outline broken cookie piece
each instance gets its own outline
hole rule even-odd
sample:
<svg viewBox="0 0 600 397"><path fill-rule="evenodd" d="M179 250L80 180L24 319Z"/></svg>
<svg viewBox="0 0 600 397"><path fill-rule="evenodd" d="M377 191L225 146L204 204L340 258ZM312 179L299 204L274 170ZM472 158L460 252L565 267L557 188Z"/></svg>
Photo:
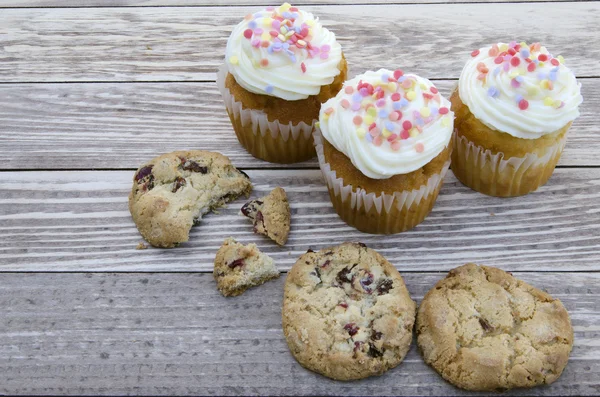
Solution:
<svg viewBox="0 0 600 397"><path fill-rule="evenodd" d="M242 214L253 220L254 226L253 231L256 233L266 235L278 244L283 246L287 241L288 236L290 229L290 223L291 217L289 204L286 193L281 187L277 187L266 196L246 203L241 209Z"/></svg>
<svg viewBox="0 0 600 397"><path fill-rule="evenodd" d="M188 240L191 227L199 222L203 215L243 195L248 196L253 188L247 175L235 168L227 157L219 153L196 150L194 151L178 151L159 156L139 168L134 175L132 188L129 198L129 208L134 221L142 236L153 246L167 248L173 247Z"/></svg>
<svg viewBox="0 0 600 397"><path fill-rule="evenodd" d="M213 275L217 283L217 289L225 296L238 296L251 287L260 285L269 280L274 279L279 277L279 272L275 266L272 258L260 252L255 244L249 244L245 246L239 243L232 238L227 238L218 251L215 258Z"/></svg>

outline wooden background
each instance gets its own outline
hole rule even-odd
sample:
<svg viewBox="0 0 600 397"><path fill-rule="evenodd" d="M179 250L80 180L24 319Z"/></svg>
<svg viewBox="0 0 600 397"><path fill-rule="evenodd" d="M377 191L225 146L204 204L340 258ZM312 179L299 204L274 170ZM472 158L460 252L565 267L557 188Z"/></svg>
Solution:
<svg viewBox="0 0 600 397"><path fill-rule="evenodd" d="M600 105L600 1L545 1L541 2L414 0L372 2L317 0L299 2L335 31L348 59L351 75L379 67L400 68L431 78L447 96L471 50L495 41L510 40L543 41L555 55L562 53L582 84L581 117L574 123L560 164L550 182L537 192L517 199L488 198L464 187L449 173L435 208L425 222L412 231L393 236L365 235L345 225L333 211L315 160L283 167L251 158L236 141L214 82L230 30L246 14L267 2L206 0L0 0L0 394L293 395L473 395L450 386L423 362L414 344L404 363L379 378L347 383L333 381L302 369L289 354L279 321L284 277L230 300L218 295L210 272L216 248L230 235L244 243L255 242L286 272L302 252L348 241L362 241L384 254L403 274L411 294L417 301L450 269L470 261L500 267L561 299L569 310L575 331L575 347L563 376L551 386L509 392L505 395L599 395L600 389L600 139L597 110ZM292 206L292 233L284 249L252 233L249 222L237 214L243 200L233 203L219 215L209 215L192 231L191 241L174 250L134 249L141 240L126 206L134 168L160 153L191 148L221 151L251 176L257 197L280 185L287 190Z"/></svg>

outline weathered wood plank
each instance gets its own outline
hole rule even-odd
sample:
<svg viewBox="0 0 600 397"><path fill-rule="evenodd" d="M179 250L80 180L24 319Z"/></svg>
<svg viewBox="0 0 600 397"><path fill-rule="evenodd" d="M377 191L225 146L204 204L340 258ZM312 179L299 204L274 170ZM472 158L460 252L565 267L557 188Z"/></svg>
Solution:
<svg viewBox="0 0 600 397"><path fill-rule="evenodd" d="M258 2L251 0L215 0L211 1L207 0L82 0L67 0L63 1L57 0L6 0L0 3L0 8L66 8L111 7L186 7L217 6L250 6L257 7L261 5L267 6L281 3L272 1ZM433 3L453 3L492 2L496 3L507 2L515 2L515 0L378 0L366 2L365 0L302 0L290 2L296 6L315 5L355 5L359 6L367 3L371 5L376 4L410 4ZM530 2L542 1L547 2L564 1L566 0L530 0ZM573 1L593 1L591 0L570 0Z"/></svg>
<svg viewBox="0 0 600 397"><path fill-rule="evenodd" d="M0 394L48 394L89 395L93 394L206 395L473 395L452 387L424 363L414 344L403 363L382 376L354 382L335 382L299 367L289 352L281 328L281 305L284 276L235 298L223 298L216 290L211 274L50 274L0 274ZM561 378L550 386L506 393L502 395L597 395L600 390L600 273L515 273L515 276L546 290L563 301L569 311L575 331L575 344L570 361ZM412 273L403 275L413 298L420 301L427 290L444 275L432 273Z"/></svg>
<svg viewBox="0 0 600 397"><path fill-rule="evenodd" d="M233 25L256 7L151 7L147 8L63 8L3 9L0 33L0 82L105 81L179 81L184 80L205 81L214 79L217 66L222 62L225 44ZM596 60L600 57L597 23L600 9L600 2L539 3L398 5L328 6L309 7L338 35L349 61L351 74L379 67L400 67L430 78L457 78L471 49L508 35L505 39L544 40L555 54L563 53L578 76L598 76Z"/></svg>
<svg viewBox="0 0 600 397"><path fill-rule="evenodd" d="M229 6L252 6L254 7L281 4L277 2L258 2L251 0L216 0L212 1L206 0L85 0L81 1L75 0L67 0L63 1L55 0L10 0L0 3L0 8L79 8L102 7L180 7ZM301 0L290 3L296 6L327 5L348 5L361 6L367 4L372 5L379 4L384 5L407 4L456 3L481 3L481 2L492 3L517 2L514 0L376 0L367 2L364 0ZM566 0L530 0L527 2L563 2ZM572 2L595 1L593 0L568 0Z"/></svg>
<svg viewBox="0 0 600 397"><path fill-rule="evenodd" d="M413 231L391 236L370 235L359 232L345 224L334 212L319 170L271 170L249 171L255 187L254 198L263 195L278 185L286 188L292 206L292 230L286 247L278 247L268 239L252 234L250 222L238 213L244 199L236 201L218 215L208 215L199 226L192 229L191 241L175 249L150 249L139 251L134 248L142 239L132 221L127 208L127 195L131 185L132 171L72 172L0 172L0 271L211 271L215 253L225 238L231 236L244 243L256 242L261 250L273 256L281 270L288 269L309 247L317 249L347 241L361 241L378 250L402 271L442 271L471 261L502 266L511 270L563 271L583 271L600 270L600 169L588 168L556 170L548 184L539 191L524 197L509 199L487 197L464 187L449 173L434 210L426 220Z"/></svg>
<svg viewBox="0 0 600 397"><path fill-rule="evenodd" d="M285 167L257 160L247 153L237 141L215 83L167 83L87 84L76 83L72 84L16 84L0 85L0 169L51 169L138 168L140 162L162 153L180 149L197 148L218 151L228 156L240 167ZM572 127L560 165L600 165L600 159L597 155L600 150L600 129L594 111L600 106L600 79L583 79L582 87L585 100L581 108L581 116ZM435 81L444 95L448 95L457 82L448 80ZM316 159L292 166L316 168Z"/></svg>

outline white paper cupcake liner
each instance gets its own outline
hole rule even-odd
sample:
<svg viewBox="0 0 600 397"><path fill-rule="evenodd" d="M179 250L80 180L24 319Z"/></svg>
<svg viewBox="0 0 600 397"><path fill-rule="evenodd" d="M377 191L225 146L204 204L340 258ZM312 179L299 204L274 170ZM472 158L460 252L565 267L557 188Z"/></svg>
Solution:
<svg viewBox="0 0 600 397"><path fill-rule="evenodd" d="M395 206L400 212L404 209L410 209L414 204L418 207L422 200L428 198L430 194L437 194L450 165L450 159L444 164L440 173L432 175L427 182L418 189L407 191L394 192L393 194L382 193L378 195L374 193L368 193L363 189L353 190L352 186L344 183L343 179L336 176L336 173L325 160L322 137L320 131L317 127L314 134L314 138L317 155L321 171L328 186L333 191L335 196L341 196L341 202L346 203L349 199L352 210L369 212L373 206L381 216L383 210L389 214Z"/></svg>
<svg viewBox="0 0 600 397"><path fill-rule="evenodd" d="M453 152L453 169L455 174L463 183L472 188L483 193L496 196L515 196L525 194L544 184L550 176L559 158L566 143L566 132L558 143L547 148L542 155L530 153L523 157L510 157L506 159L503 152L493 153L489 150L475 144L463 136L455 137Z"/></svg>
<svg viewBox="0 0 600 397"><path fill-rule="evenodd" d="M223 64L219 69L217 73L217 85L229 114L236 120L240 122L243 127L250 127L255 135L259 134L264 137L266 134L270 134L274 139L280 137L286 143L290 137L295 141L301 136L305 139L309 139L315 127L316 119L310 124L303 122L294 125L292 122L286 124L282 123L277 120L269 121L267 116L264 111L253 109L244 109L241 102L236 101L231 93L225 86L225 82L228 72L227 64Z"/></svg>

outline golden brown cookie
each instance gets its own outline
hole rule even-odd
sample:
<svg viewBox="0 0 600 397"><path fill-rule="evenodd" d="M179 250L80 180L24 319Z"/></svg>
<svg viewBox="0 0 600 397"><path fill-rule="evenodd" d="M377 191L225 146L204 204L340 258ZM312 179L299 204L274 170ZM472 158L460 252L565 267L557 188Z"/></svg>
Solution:
<svg viewBox="0 0 600 397"><path fill-rule="evenodd" d="M210 211L251 192L252 186L248 176L234 167L228 158L220 153L195 150L173 152L156 157L139 168L134 175L132 191L129 196L129 208L136 226L144 238L152 245L158 247L173 247L188 240L191 227L199 222L203 215Z"/></svg>
<svg viewBox="0 0 600 397"><path fill-rule="evenodd" d="M260 252L255 244L249 244L245 246L237 242L232 238L227 238L218 251L215 258L213 275L217 283L218 290L225 296L236 296L241 294L249 288L255 286L261 285L267 281L279 277L279 272L275 266L272 258Z"/></svg>
<svg viewBox="0 0 600 397"><path fill-rule="evenodd" d="M510 274L497 268L468 264L452 270L448 275L426 294L418 310L417 323L418 344L425 360L450 383L467 390L503 390L520 387L531 387L554 382L561 374L567 363L573 343L573 331L567 311L559 300L515 278Z"/></svg>
<svg viewBox="0 0 600 397"><path fill-rule="evenodd" d="M345 243L338 246L324 249L318 252L310 251L300 257L290 271L285 283L283 309L283 329L289 348L298 362L306 368L336 380L352 380L380 374L400 364L410 347L416 307L398 271L380 254L360 243Z"/></svg>
<svg viewBox="0 0 600 397"><path fill-rule="evenodd" d="M287 241L288 236L290 229L290 220L291 218L290 209L286 193L281 187L277 187L266 196L251 201L245 204L241 209L242 214L253 220L254 225L253 232L265 235L280 245L284 245Z"/></svg>

